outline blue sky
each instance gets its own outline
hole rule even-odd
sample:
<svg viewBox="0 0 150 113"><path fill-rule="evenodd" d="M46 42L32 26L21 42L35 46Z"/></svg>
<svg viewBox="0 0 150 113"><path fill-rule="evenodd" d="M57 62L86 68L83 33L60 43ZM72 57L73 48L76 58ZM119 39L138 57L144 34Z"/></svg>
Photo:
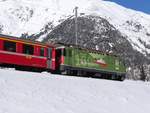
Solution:
<svg viewBox="0 0 150 113"><path fill-rule="evenodd" d="M150 14L150 0L107 0L110 1L115 2L119 4L128 8L130 8L136 10L137 10Z"/></svg>

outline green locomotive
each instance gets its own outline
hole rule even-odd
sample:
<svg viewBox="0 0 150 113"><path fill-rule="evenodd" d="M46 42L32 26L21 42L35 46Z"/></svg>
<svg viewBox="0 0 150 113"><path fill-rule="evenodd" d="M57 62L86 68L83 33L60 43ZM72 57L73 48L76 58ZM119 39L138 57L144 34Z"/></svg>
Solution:
<svg viewBox="0 0 150 113"><path fill-rule="evenodd" d="M85 49L74 47L69 47L65 46L64 48L61 48L61 62L59 66L58 65L58 70L62 73L70 75L86 76L95 77L99 77L109 79L121 80L122 82L125 78L126 70L125 66L117 56L112 55L104 53L97 51Z"/></svg>

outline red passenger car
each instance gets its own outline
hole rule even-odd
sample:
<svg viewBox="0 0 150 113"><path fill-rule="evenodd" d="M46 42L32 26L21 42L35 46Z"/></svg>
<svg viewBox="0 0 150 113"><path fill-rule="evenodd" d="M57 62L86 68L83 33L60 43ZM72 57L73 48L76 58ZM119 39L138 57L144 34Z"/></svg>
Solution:
<svg viewBox="0 0 150 113"><path fill-rule="evenodd" d="M42 43L25 40L20 39L16 37L9 36L3 35L0 34L0 65L3 66L19 68L21 68L26 69L24 68L31 69L37 69L42 71L43 70L56 71L59 66L59 60L61 56L55 54L59 52L55 50L58 49L53 45L54 44L50 45ZM59 57L57 61L56 60L57 57Z"/></svg>

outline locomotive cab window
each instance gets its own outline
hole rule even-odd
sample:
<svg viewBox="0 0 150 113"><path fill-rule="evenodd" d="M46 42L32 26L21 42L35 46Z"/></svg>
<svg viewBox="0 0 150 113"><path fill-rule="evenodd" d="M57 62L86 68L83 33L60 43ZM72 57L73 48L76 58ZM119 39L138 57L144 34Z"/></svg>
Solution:
<svg viewBox="0 0 150 113"><path fill-rule="evenodd" d="M63 56L66 56L66 49L64 48L63 52Z"/></svg>
<svg viewBox="0 0 150 113"><path fill-rule="evenodd" d="M40 56L44 56L44 48L40 48Z"/></svg>
<svg viewBox="0 0 150 113"><path fill-rule="evenodd" d="M24 54L33 55L34 51L34 47L32 45L24 44L23 45L23 52Z"/></svg>
<svg viewBox="0 0 150 113"><path fill-rule="evenodd" d="M4 42L4 50L14 52L16 52L16 43L15 42L5 41Z"/></svg>

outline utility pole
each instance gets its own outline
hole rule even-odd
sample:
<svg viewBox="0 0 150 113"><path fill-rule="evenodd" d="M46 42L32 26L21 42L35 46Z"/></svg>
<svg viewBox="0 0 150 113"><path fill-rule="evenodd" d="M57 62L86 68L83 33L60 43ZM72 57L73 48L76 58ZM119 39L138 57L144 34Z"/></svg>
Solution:
<svg viewBox="0 0 150 113"><path fill-rule="evenodd" d="M75 7L75 45L78 45L78 19L77 21L78 15L78 7Z"/></svg>

